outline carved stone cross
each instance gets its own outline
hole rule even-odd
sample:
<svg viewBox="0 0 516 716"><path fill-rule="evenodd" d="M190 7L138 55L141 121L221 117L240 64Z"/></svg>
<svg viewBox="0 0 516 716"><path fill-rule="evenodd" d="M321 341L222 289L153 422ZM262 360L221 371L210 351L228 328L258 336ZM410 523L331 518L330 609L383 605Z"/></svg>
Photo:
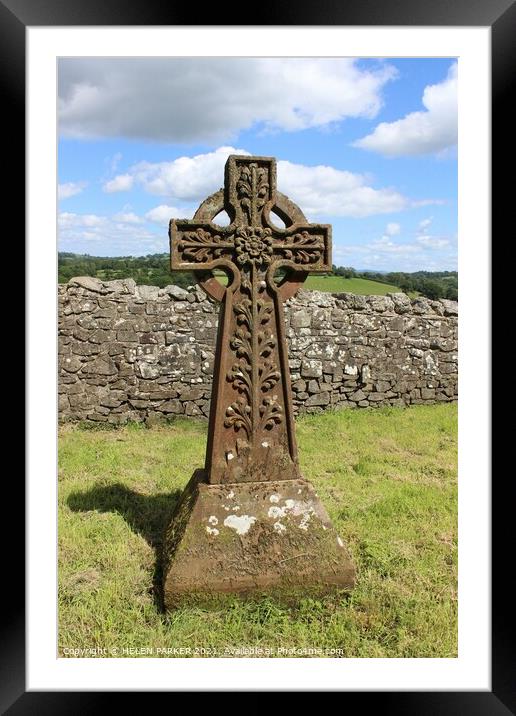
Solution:
<svg viewBox="0 0 516 716"><path fill-rule="evenodd" d="M171 269L193 271L201 285L211 296L221 301L205 471L209 483L230 483L295 479L300 478L292 408L288 354L284 329L283 302L296 292L310 272L331 272L331 225L309 224L300 209L276 189L276 161L272 158L231 155L226 162L225 186L202 203L191 221L174 220L170 221ZM231 217L229 226L218 226L213 222L223 209ZM230 275L225 288L213 275L213 269L222 269ZM279 216L286 228L279 228L273 223L272 214ZM287 269L283 279L278 282L276 276L279 268Z"/></svg>
<svg viewBox="0 0 516 716"><path fill-rule="evenodd" d="M170 221L171 269L191 270L208 293L221 302L205 469L196 469L176 505L163 539L163 602L169 610L192 599L195 604L227 593L252 594L274 593L290 602L311 593L315 595L353 588L356 570L313 485L300 474L294 428L288 355L284 329L283 302L297 291L310 272L331 271L331 226L308 223L298 207L276 190L276 162L270 157L230 156L226 163L225 186L202 203L191 221ZM212 271L220 268L229 275L227 287L218 282ZM230 217L230 225L220 226L213 222L224 209ZM280 217L285 228L277 228L271 216ZM278 269L284 269L284 277L278 280Z"/></svg>

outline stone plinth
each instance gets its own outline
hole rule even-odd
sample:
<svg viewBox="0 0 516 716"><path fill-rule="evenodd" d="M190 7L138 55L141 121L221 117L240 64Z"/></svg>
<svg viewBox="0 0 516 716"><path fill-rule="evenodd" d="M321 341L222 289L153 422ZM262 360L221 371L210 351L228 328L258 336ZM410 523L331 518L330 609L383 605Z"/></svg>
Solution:
<svg viewBox="0 0 516 716"><path fill-rule="evenodd" d="M265 593L289 599L312 594L318 595L352 589L355 579L355 570L343 542L336 532L325 509L311 483L303 479L225 484L207 484L204 470L196 470L177 506L165 538L164 599L166 609L174 608L186 602L205 601L218 594L258 595Z"/></svg>

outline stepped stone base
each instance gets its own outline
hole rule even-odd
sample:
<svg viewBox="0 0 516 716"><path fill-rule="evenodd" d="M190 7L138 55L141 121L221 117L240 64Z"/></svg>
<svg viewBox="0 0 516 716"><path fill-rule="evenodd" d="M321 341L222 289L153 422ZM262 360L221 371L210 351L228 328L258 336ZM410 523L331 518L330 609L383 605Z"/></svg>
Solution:
<svg viewBox="0 0 516 716"><path fill-rule="evenodd" d="M309 595L351 590L355 581L355 569L345 546L335 530L312 484L303 479L233 484L207 484L204 470L197 470L184 490L165 535L164 550L164 577L163 588L165 608L170 609L189 601L201 602L223 594L257 595L261 593L274 594L289 600Z"/></svg>

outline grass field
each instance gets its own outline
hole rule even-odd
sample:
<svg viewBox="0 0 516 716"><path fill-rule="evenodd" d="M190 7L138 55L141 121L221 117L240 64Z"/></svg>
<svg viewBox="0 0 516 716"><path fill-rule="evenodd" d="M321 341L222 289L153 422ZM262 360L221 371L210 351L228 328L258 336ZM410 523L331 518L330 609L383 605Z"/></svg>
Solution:
<svg viewBox="0 0 516 716"><path fill-rule="evenodd" d="M348 292L363 295L385 295L392 292L398 292L401 290L396 286L360 278L346 278L339 276L324 276L310 275L303 286L304 289L332 292Z"/></svg>
<svg viewBox="0 0 516 716"><path fill-rule="evenodd" d="M303 473L314 484L339 533L347 543L358 570L357 586L349 596L304 601L297 607L283 607L268 599L247 602L229 598L222 609L184 608L168 615L159 612L152 586L156 568L156 549L173 504L195 468L203 463L207 424L184 419L165 427L149 429L136 425L110 430L88 430L66 425L60 429L59 467L59 653L65 657L73 649L149 648L156 657L160 648L183 647L191 650L191 656L234 655L233 649L262 646L278 656L277 648L320 648L325 655L351 657L457 657L457 413L455 404L341 411L303 417L296 424Z"/></svg>
<svg viewBox="0 0 516 716"><path fill-rule="evenodd" d="M365 279L357 278L345 278L341 276L310 275L303 285L303 289L338 293L339 292L348 292L363 295L385 295L392 292L400 292L399 288L393 285ZM227 275L221 272L215 272L218 280L225 285L228 283Z"/></svg>

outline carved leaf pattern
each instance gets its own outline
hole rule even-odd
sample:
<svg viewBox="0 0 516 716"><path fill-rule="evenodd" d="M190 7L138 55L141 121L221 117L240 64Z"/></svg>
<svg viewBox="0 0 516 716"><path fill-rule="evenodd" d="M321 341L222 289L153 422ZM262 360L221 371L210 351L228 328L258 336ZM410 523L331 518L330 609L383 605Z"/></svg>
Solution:
<svg viewBox="0 0 516 716"><path fill-rule="evenodd" d="M229 381L233 383L236 389L240 392L244 392L248 394L252 386L251 374L252 370L251 366L248 363L243 362L239 363L235 363L227 375Z"/></svg>
<svg viewBox="0 0 516 716"><path fill-rule="evenodd" d="M265 303L262 299L258 299L257 303L258 311L258 320L261 325L266 325L269 321L271 317L273 311L273 307L271 303Z"/></svg>
<svg viewBox="0 0 516 716"><path fill-rule="evenodd" d="M264 358L269 356L276 345L276 340L272 334L268 336L261 330L258 335L259 356Z"/></svg>
<svg viewBox="0 0 516 716"><path fill-rule="evenodd" d="M237 325L236 329L230 340L230 346L237 358L227 374L227 379L240 394L239 398L226 409L225 427L233 426L237 431L243 428L246 432L248 439L258 426L253 425L252 409L253 391L253 358L258 361L257 380L257 388L262 394L267 393L279 382L281 375L277 365L271 357L277 344L276 336L266 329L273 315L273 303L260 297L255 299L255 321L253 317L252 283L244 276L241 282L241 291L246 296L233 307ZM264 398L257 411L261 429L270 430L283 420L283 410L275 395ZM256 330L257 355L253 357L253 334ZM265 282L261 281L257 288L258 295L264 294Z"/></svg>
<svg viewBox="0 0 516 716"><path fill-rule="evenodd" d="M236 186L237 195L242 208L247 215L250 223L254 213L259 211L266 204L269 194L268 170L259 166L254 162L242 167Z"/></svg>
<svg viewBox="0 0 516 716"><path fill-rule="evenodd" d="M227 373L227 379L241 395L237 402L231 404L226 410L225 427L233 426L237 431L243 428L249 440L252 431L251 408L252 384L252 302L250 298L245 297L232 308L236 317L237 327L234 334L230 340L230 346L235 353L238 359ZM241 282L241 291L247 295L251 295L251 283L245 279Z"/></svg>
<svg viewBox="0 0 516 716"><path fill-rule="evenodd" d="M259 370L259 374L262 392L266 392L272 389L277 382L278 382L280 378L280 374L275 364L271 362L266 361L263 365Z"/></svg>
<svg viewBox="0 0 516 716"><path fill-rule="evenodd" d="M247 401L241 397L239 398L226 409L226 416L224 424L227 428L233 426L237 432L242 428L246 433L248 440L252 432L251 415L251 408Z"/></svg>
<svg viewBox="0 0 516 716"><path fill-rule="evenodd" d="M251 205L252 185L250 167L244 166L240 173L239 179L236 185L237 195L243 209L247 215L249 220L251 216Z"/></svg>
<svg viewBox="0 0 516 716"><path fill-rule="evenodd" d="M283 417L283 409L276 400L277 396L264 398L260 407L260 414L262 418L262 423L264 428L269 430L282 421Z"/></svg>
<svg viewBox="0 0 516 716"><path fill-rule="evenodd" d="M256 173L256 207L259 211L265 204L267 200L269 191L268 174L266 169L257 167L255 171Z"/></svg>
<svg viewBox="0 0 516 716"><path fill-rule="evenodd" d="M232 242L233 237L224 238L218 234L212 234L201 227L194 232L186 232L178 244L179 251L183 252L183 258L202 263L213 260L222 256L227 248L227 243ZM218 248L218 244L224 244Z"/></svg>
<svg viewBox="0 0 516 716"><path fill-rule="evenodd" d="M281 249L284 253L285 258L297 261L303 264L316 263L323 257L324 241L322 237L310 235L306 230L296 234L290 239L289 243L283 245Z"/></svg>

